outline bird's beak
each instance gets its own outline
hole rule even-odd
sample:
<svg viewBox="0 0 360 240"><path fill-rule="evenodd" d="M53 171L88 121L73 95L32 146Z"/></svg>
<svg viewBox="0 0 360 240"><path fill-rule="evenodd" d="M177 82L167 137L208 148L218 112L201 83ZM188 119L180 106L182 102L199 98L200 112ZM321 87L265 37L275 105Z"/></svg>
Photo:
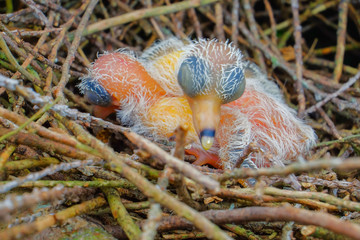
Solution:
<svg viewBox="0 0 360 240"><path fill-rule="evenodd" d="M221 105L220 100L213 96L205 95L207 96L197 96L192 98L188 97L187 98L193 114L193 118L194 126L196 131L199 136L202 147L206 150L209 150L212 146L214 142L216 129L217 129L220 121L220 107Z"/></svg>

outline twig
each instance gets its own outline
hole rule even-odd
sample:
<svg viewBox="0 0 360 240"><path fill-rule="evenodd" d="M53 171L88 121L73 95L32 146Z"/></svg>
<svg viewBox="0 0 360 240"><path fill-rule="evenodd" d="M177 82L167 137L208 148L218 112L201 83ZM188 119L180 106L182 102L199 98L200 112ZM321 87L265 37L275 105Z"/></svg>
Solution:
<svg viewBox="0 0 360 240"><path fill-rule="evenodd" d="M108 29L112 27L116 26L135 21L140 19L158 16L175 12L191 8L193 8L209 4L219 1L220 0L203 0L199 1L185 1L177 3L172 4L168 6L164 6L147 9L143 9L134 11L115 17L99 21L95 23L88 26L83 34L85 36L91 34Z"/></svg>
<svg viewBox="0 0 360 240"><path fill-rule="evenodd" d="M218 227L210 222L209 220L202 216L196 211L185 204L181 202L161 191L156 187L151 184L145 179L140 176L130 169L125 167L119 160L114 159L111 163L111 167L113 170L123 174L133 183L146 195L153 198L157 202L171 209L179 215L184 217L193 223L194 225L205 233L207 237L220 240L227 239L233 239L227 235Z"/></svg>
<svg viewBox="0 0 360 240"><path fill-rule="evenodd" d="M256 204L267 203L285 202L286 203L296 203L307 206L314 209L326 209L330 211L338 211L339 209L338 207L327 203L320 202L315 200L301 198L284 197L280 196L276 197L263 194L260 194L253 189L249 188L243 189L222 189L220 193L216 196L223 198L250 201Z"/></svg>
<svg viewBox="0 0 360 240"><path fill-rule="evenodd" d="M139 238L141 232L139 228L133 221L131 217L124 206L121 202L120 195L114 188L104 188L103 186L102 191L104 192L109 203L112 214L119 224L123 229L130 240L134 240Z"/></svg>
<svg viewBox="0 0 360 240"><path fill-rule="evenodd" d="M302 84L303 73L302 72L303 63L302 56L302 49L301 44L302 38L301 31L302 29L299 18L299 4L298 0L291 0L291 4L293 16L293 22L295 31L294 32L295 43L294 50L295 48L296 64L296 88L298 95L297 97L299 105L298 112L298 116L302 117L304 113L305 109L305 99L304 90Z"/></svg>
<svg viewBox="0 0 360 240"><path fill-rule="evenodd" d="M325 120L331 131L334 136L338 139L342 139L342 138L339 133L337 129L336 128L335 124L333 122L325 112L322 108L318 108L317 110L320 114L324 120Z"/></svg>
<svg viewBox="0 0 360 240"><path fill-rule="evenodd" d="M139 148L144 149L150 153L164 164L167 164L178 172L179 172L205 187L207 189L211 191L215 192L219 190L219 183L216 181L202 174L190 165L170 155L155 144L137 134L133 132L123 132L127 138L139 147Z"/></svg>
<svg viewBox="0 0 360 240"><path fill-rule="evenodd" d="M308 171L317 170L325 168L348 169L360 168L360 163L359 158L355 157L356 158L350 158L345 160L338 158L334 158L330 160L318 160L310 162L300 163L294 163L289 165L285 167L261 168L256 170L254 169L245 168L239 169L235 169L231 172L225 173L219 176L218 179L220 181L224 181L232 178L236 179L243 178L250 178L248 177L256 178L260 176L271 176L276 175L285 176L294 173L304 172Z"/></svg>
<svg viewBox="0 0 360 240"><path fill-rule="evenodd" d="M152 184L146 179L125 164L121 159L121 157L116 155L114 151L94 137L92 136L81 127L79 125L64 118L59 118L67 127L72 130L79 140L89 145L101 153L103 158L108 161L110 168L126 177L131 182L137 186L142 193L151 198L162 205L172 209L177 214L186 218L194 224L198 228L204 232L209 238L218 239L232 239L224 233L220 228L213 224L205 218L199 217L199 213L185 204L180 202L166 193L162 191Z"/></svg>
<svg viewBox="0 0 360 240"><path fill-rule="evenodd" d="M92 160L89 160L85 161L77 161L69 163L63 163L43 169L44 170L34 173L30 174L26 176L10 182L0 186L0 193L5 193L18 186L28 181L34 181L46 176L53 174L60 171L65 171L83 166L93 165L95 162Z"/></svg>
<svg viewBox="0 0 360 240"><path fill-rule="evenodd" d="M202 38L203 36L199 20L196 14L196 12L194 8L191 8L188 10L188 14L191 19L192 23L193 22L197 38Z"/></svg>
<svg viewBox="0 0 360 240"><path fill-rule="evenodd" d="M340 199L333 196L325 193L313 192L298 191L284 190L271 187L267 187L263 189L264 194L275 196L280 196L293 198L310 199L322 201L336 206L340 209L344 208L349 210L352 211L360 211L360 204L356 202Z"/></svg>
<svg viewBox="0 0 360 240"><path fill-rule="evenodd" d="M79 187L71 189L64 188L61 184L51 189L45 188L39 189L35 188L31 193L25 193L21 195L7 195L5 199L0 204L0 222L5 220L11 214L22 209L30 208L31 207L42 202L52 202L57 201L63 199L66 195L73 194L79 191Z"/></svg>
<svg viewBox="0 0 360 240"><path fill-rule="evenodd" d="M300 21L303 22L305 21L312 16L324 11L334 6L339 2L337 1L329 1L322 4L318 4L314 5L314 8L309 11L304 12L300 17ZM286 20L276 25L276 30L278 31L286 28L290 26L292 22L291 18ZM264 30L264 32L267 36L268 35L272 32L272 29L271 28Z"/></svg>
<svg viewBox="0 0 360 240"><path fill-rule="evenodd" d="M91 152L91 148L85 145L80 143L75 139L69 135L63 134L53 131L50 130L36 123L32 122L30 122L29 127L32 131L36 132L39 136L55 141L59 143L62 143L81 150L86 148L88 152ZM13 122L18 125L22 125L29 121L26 117L20 115L0 107L0 116L1 116Z"/></svg>
<svg viewBox="0 0 360 240"><path fill-rule="evenodd" d="M13 239L32 234L39 232L54 225L58 223L60 224L64 222L68 219L89 212L106 204L106 200L102 197L98 197L93 199L74 206L68 208L64 210L58 212L53 215L48 215L38 218L34 223L24 224L4 230L0 234L0 239L4 240L8 240Z"/></svg>
<svg viewBox="0 0 360 240"><path fill-rule="evenodd" d="M155 237L157 233L157 231L156 231L160 224L158 223L161 221L162 215L161 205L157 203L152 203L148 214L148 218L144 224L143 225L143 231L141 235L140 240L153 240Z"/></svg>
<svg viewBox="0 0 360 240"><path fill-rule="evenodd" d="M97 188L108 187L119 188L123 188L135 190L135 186L125 179L117 179L119 180L109 181L103 181L105 180L99 181L65 181L45 180L29 181L21 184L17 187L31 188L38 187L36 188L45 187L54 187L58 185L61 185L69 188L78 186L80 187ZM0 181L0 185L2 184L6 184L9 182L7 181Z"/></svg>
<svg viewBox="0 0 360 240"><path fill-rule="evenodd" d="M339 6L339 17L337 33L337 45L335 57L335 67L333 75L333 81L337 83L339 82L342 73L344 56L345 48L345 39L347 26L348 0L341 0Z"/></svg>
<svg viewBox="0 0 360 240"><path fill-rule="evenodd" d="M33 52L38 52L39 48L43 45L47 38L49 34L49 27L51 30L51 27L53 23L55 17L55 13L54 12L50 12L49 17L49 26L47 26L44 33L42 34L33 50L35 51ZM22 67L26 69L27 66L31 63L34 58L34 56L30 54L23 63L22 66ZM20 77L20 72L16 72L13 76L13 77L11 78L16 79ZM42 74L43 72L44 71L39 72ZM33 65L34 67L34 64Z"/></svg>
<svg viewBox="0 0 360 240"><path fill-rule="evenodd" d="M44 24L45 26L50 27L51 25L49 21L44 14L36 5L33 1L34 0L21 0L24 2L35 12L35 16L39 17Z"/></svg>
<svg viewBox="0 0 360 240"><path fill-rule="evenodd" d="M320 226L328 229L336 233L356 239L360 239L360 227L356 224L346 221L341 220L329 214L286 206L287 207L249 207L231 210L214 210L206 211L202 213L204 215L212 221L218 224L224 224L228 223L239 224L252 221L264 221L268 222L277 221L293 221L300 224ZM163 232L165 225L169 231L169 229L180 228L188 228L192 226L186 221L177 217L169 217L164 219L160 228Z"/></svg>
<svg viewBox="0 0 360 240"><path fill-rule="evenodd" d="M344 137L341 138L341 139L329 141L317 143L316 146L319 147L330 145L334 144L335 143L342 143L347 142L352 139L360 138L360 134L355 134L357 135L352 135Z"/></svg>
<svg viewBox="0 0 360 240"><path fill-rule="evenodd" d="M12 65L28 79L39 86L40 82L39 79L38 79L31 74L25 69L19 65L19 64L15 58L12 54L5 41L2 35L1 33L0 36L0 46L4 52L6 56Z"/></svg>
<svg viewBox="0 0 360 240"><path fill-rule="evenodd" d="M40 137L34 134L21 132L16 135L9 138L8 141L14 143L26 145L34 148L39 149L53 155L54 154L60 154L72 158L83 160L90 157L89 153L83 152L89 149L84 149L80 150L57 142ZM0 130L4 135L11 131L3 128L0 128ZM99 154L95 151L90 151L93 155L97 156Z"/></svg>
<svg viewBox="0 0 360 240"><path fill-rule="evenodd" d="M32 168L37 167L45 167L54 164L58 164L59 162L60 161L54 158L48 157L49 158L32 159L34 160L26 159L20 160L7 162L4 167L6 170L7 171L15 171Z"/></svg>
<svg viewBox="0 0 360 240"><path fill-rule="evenodd" d="M243 0L243 5L246 15L250 28L250 30L253 35L255 39L260 40L259 34L257 29L256 22L251 5L249 0ZM255 58L261 69L265 70L266 68L265 62L263 57L259 49L255 49Z"/></svg>
<svg viewBox="0 0 360 240"><path fill-rule="evenodd" d="M302 175L297 177L299 181L309 183L311 183L315 185L323 186L331 188L337 188L348 189L348 190L352 188L355 189L359 189L360 187L360 181L356 179L351 182L347 181L331 180L326 180L308 176L306 175Z"/></svg>
<svg viewBox="0 0 360 240"><path fill-rule="evenodd" d="M63 90L69 79L69 72L70 66L74 59L74 55L80 43L81 37L83 33L89 18L98 1L99 0L91 0L87 8L75 33L74 39L70 48L68 52L68 54L64 64L63 65L61 78L59 83L54 91L55 96L57 97L62 96L63 98Z"/></svg>
<svg viewBox="0 0 360 240"><path fill-rule="evenodd" d="M277 43L277 39L276 32L277 34L276 26L276 22L275 20L273 11L270 3L269 0L264 0L264 4L269 16L271 28L271 38L272 42L276 47Z"/></svg>
<svg viewBox="0 0 360 240"><path fill-rule="evenodd" d="M215 28L216 36L219 40L224 42L225 40L225 34L223 28L224 25L223 20L223 9L221 5L221 3L216 3L215 6L215 14L216 24Z"/></svg>
<svg viewBox="0 0 360 240"><path fill-rule="evenodd" d="M0 169L4 169L3 168L5 165L7 161L12 154L16 149L16 145L11 144L7 146L6 149L1 152L0 157Z"/></svg>
<svg viewBox="0 0 360 240"><path fill-rule="evenodd" d="M250 240L261 240L261 237L256 235L252 232L243 227L232 224L224 224L223 227L234 233L238 235L246 238Z"/></svg>
<svg viewBox="0 0 360 240"><path fill-rule="evenodd" d="M1 136L0 137L0 142L1 142L14 135L18 133L32 122L39 118L60 100L60 98L59 98L54 101L48 104L43 107L30 118L20 126L16 129Z"/></svg>
<svg viewBox="0 0 360 240"><path fill-rule="evenodd" d="M149 211L148 218L143 225L143 231L141 235L141 240L152 240L155 238L159 224L162 217L162 212L160 204L156 203L153 203ZM184 128L180 127L176 131L176 144L174 152L174 156L178 158L183 160L184 156L185 134ZM169 177L174 171L173 169L166 165L164 170L163 170L162 174L158 179L158 185L162 191L165 191L168 186L169 182ZM176 184L177 188L177 192L180 200L184 199L186 203L187 202L192 201L187 191L186 186L184 182L184 178L181 176L179 176L180 180L180 183ZM192 206L191 204L188 205Z"/></svg>
<svg viewBox="0 0 360 240"><path fill-rule="evenodd" d="M335 92L331 94L330 94L321 101L312 106L305 111L305 114L308 114L313 112L316 111L317 108L319 108L325 104L332 99L335 98L345 91L352 85L360 78L360 71L358 71L356 75L350 78L346 83L342 85L342 87Z"/></svg>

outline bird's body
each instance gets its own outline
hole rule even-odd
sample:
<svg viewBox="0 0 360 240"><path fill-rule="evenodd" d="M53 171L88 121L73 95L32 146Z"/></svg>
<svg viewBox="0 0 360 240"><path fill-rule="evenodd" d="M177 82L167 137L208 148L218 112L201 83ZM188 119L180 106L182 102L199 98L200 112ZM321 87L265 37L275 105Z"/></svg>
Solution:
<svg viewBox="0 0 360 240"><path fill-rule="evenodd" d="M186 140L191 146L189 152L198 156L197 164L209 163L215 167L232 168L243 155L246 148L252 143L258 149L245 157L259 167L280 164L285 160L294 160L300 155L307 153L315 141L315 135L312 129L295 116L295 111L286 105L278 87L261 72L256 65L244 60L240 51L229 44L211 40L190 41L173 38L154 45L137 58L132 53L123 50L102 55L96 60L89 72L79 86L89 101L98 105L95 110L96 115L104 117L117 108L120 121L130 126L139 133L150 135L156 140L169 139L179 125L188 129Z"/></svg>

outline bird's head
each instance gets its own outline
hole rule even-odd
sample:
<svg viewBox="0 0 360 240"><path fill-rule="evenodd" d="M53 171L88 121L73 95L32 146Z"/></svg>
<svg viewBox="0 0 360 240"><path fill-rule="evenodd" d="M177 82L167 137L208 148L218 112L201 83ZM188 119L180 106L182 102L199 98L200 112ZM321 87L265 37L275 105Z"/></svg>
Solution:
<svg viewBox="0 0 360 240"><path fill-rule="evenodd" d="M202 147L206 150L210 149L214 142L215 134L220 121L220 109L221 105L231 102L239 98L243 94L245 87L245 62L240 51L230 44L219 42L215 40L200 40L189 47L182 62L179 66L178 73L178 82L187 98L193 114L194 127L199 136Z"/></svg>

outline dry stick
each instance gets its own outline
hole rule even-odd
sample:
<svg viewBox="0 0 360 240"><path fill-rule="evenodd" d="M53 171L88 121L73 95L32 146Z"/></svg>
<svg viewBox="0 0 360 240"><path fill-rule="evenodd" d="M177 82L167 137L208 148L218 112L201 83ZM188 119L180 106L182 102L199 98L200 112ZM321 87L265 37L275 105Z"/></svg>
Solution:
<svg viewBox="0 0 360 240"><path fill-rule="evenodd" d="M202 8L197 9L210 20L215 23L216 23L216 19L213 15L209 9L209 8L206 9ZM237 40L243 45L247 47L251 46L250 45L247 40L246 40L239 35L238 36ZM225 24L223 27L225 32L230 35L232 34L232 30L228 27Z"/></svg>
<svg viewBox="0 0 360 240"><path fill-rule="evenodd" d="M91 160L86 160L88 161L77 161L69 163L63 163L48 167L38 172L32 173L26 176L13 181L12 181L0 186L0 193L5 193L18 186L28 181L34 181L46 176L53 174L60 171L66 171L70 169L77 168L83 166L93 165L95 161Z"/></svg>
<svg viewBox="0 0 360 240"><path fill-rule="evenodd" d="M320 107L321 108L317 108L317 110L320 114L321 116L325 121L329 127L331 131L332 134L338 139L342 139L342 138L337 129L336 128L335 124L334 123L323 109Z"/></svg>
<svg viewBox="0 0 360 240"><path fill-rule="evenodd" d="M158 226L162 216L162 212L160 204L157 203L153 203L150 209L148 214L148 218L143 225L143 231L141 235L141 240L153 240L156 235ZM183 160L184 156L185 134L184 128L180 127L176 131L176 144L174 154L174 156L178 158ZM169 183L169 177L174 171L170 167L166 165L161 175L158 179L158 185L162 191L166 191ZM179 200L181 200L183 196L187 193L186 186L183 190L184 183L183 178L184 177L180 176L181 180L180 179L180 184L177 184L177 192L179 196Z"/></svg>
<svg viewBox="0 0 360 240"><path fill-rule="evenodd" d="M45 31L41 36L38 41L33 50L37 53L39 49L44 43L49 34L49 31ZM31 62L34 58L35 57L31 54L30 54L23 63L21 67L26 68ZM55 12L51 11L49 15L50 15L49 20L49 26L47 26L45 30L50 30L48 29L52 26L55 15ZM16 79L20 77L20 72L16 72L12 77L14 79Z"/></svg>
<svg viewBox="0 0 360 240"><path fill-rule="evenodd" d="M294 32L295 44L294 48L296 57L296 88L298 95L297 97L299 105L298 112L298 116L303 117L305 109L305 101L304 90L302 84L302 74L303 76L302 69L303 65L302 54L302 48L301 43L302 39L301 32L302 28L300 24L299 15L299 4L298 0L291 0L291 4L293 16L293 22L295 31Z"/></svg>
<svg viewBox="0 0 360 240"><path fill-rule="evenodd" d="M204 232L208 238L221 240L225 239L233 239L226 234L217 226L212 223L198 212L181 202L170 196L164 192L160 191L157 187L153 185L140 175L136 173L131 169L118 160L114 159L110 163L113 170L123 174L127 179L133 183L147 196L153 198L157 202L168 208L173 210L177 215L184 217L194 224L197 228Z"/></svg>
<svg viewBox="0 0 360 240"><path fill-rule="evenodd" d="M18 146L10 144L12 145L7 146L6 149L1 152L0 157L0 169L4 169L2 168L6 165L7 161L12 154L16 149L16 147ZM1 175L0 177L1 179Z"/></svg>
<svg viewBox="0 0 360 240"><path fill-rule="evenodd" d="M237 39L239 34L238 27L239 17L239 13L240 5L239 0L233 0L232 12L231 17L231 28L232 32L231 35L231 39L234 44L235 48L236 47L238 46L238 42Z"/></svg>
<svg viewBox="0 0 360 240"><path fill-rule="evenodd" d="M186 182L184 176L180 176L180 178L176 186L177 195L181 201L196 209L200 209L200 205L192 199L187 189ZM184 162L186 141L185 142L187 131L181 126L176 129L176 134L175 139L176 143L174 152L173 156L177 158L183 161Z"/></svg>
<svg viewBox="0 0 360 240"><path fill-rule="evenodd" d="M198 18L196 14L196 12L194 8L191 8L188 10L188 14L191 20L191 21L193 24L196 34L197 38L202 38L203 36L200 23Z"/></svg>
<svg viewBox="0 0 360 240"><path fill-rule="evenodd" d="M221 4L223 3L216 3L215 6L215 17L216 21L215 28L216 36L219 40L224 42L225 40L225 34L223 28L224 25L223 20L223 10Z"/></svg>
<svg viewBox="0 0 360 240"><path fill-rule="evenodd" d="M62 29L60 33L57 37L55 42L48 57L49 67L47 67L46 71L47 75L46 82L44 90L46 92L50 90L53 78L53 69L54 62L58 53L58 49L59 49L67 31L73 24L77 16L79 15L85 10L89 3L89 0L82 4L72 16L66 23L62 25Z"/></svg>
<svg viewBox="0 0 360 240"><path fill-rule="evenodd" d="M38 37L39 35L43 36L42 35L46 34L46 35L50 33L56 33L61 31L61 29L59 28L51 28L53 29L48 29L36 31L32 31L20 29L11 31L10 32L18 36L27 37Z"/></svg>
<svg viewBox="0 0 360 240"><path fill-rule="evenodd" d="M246 17L248 21L250 29L254 37L258 40L260 40L260 37L258 32L257 27L256 21L253 12L253 10L250 4L250 0L243 0L243 6L245 11ZM256 61L263 70L266 70L266 67L264 59L259 49L255 49L255 57Z"/></svg>
<svg viewBox="0 0 360 240"><path fill-rule="evenodd" d="M43 231L43 230L52 226L56 224L60 224L65 222L66 220L85 213L89 212L106 204L106 200L102 197L98 197L91 200L75 205L64 210L58 212L52 215L47 215L39 218L32 223L19 225L9 229L3 230L5 231L0 232L0 239L5 240L15 239L21 237L19 236L24 236L32 234Z"/></svg>
<svg viewBox="0 0 360 240"><path fill-rule="evenodd" d="M254 234L254 233L247 229L233 224L226 224L222 227L238 235L250 240L262 240L262 238Z"/></svg>
<svg viewBox="0 0 360 240"><path fill-rule="evenodd" d="M70 66L74 59L74 56L78 47L80 43L81 37L84 31L86 25L98 1L99 0L91 0L85 12L77 29L75 33L74 39L70 48L68 52L68 54L65 61L63 65L62 73L60 81L54 91L55 96L57 97L61 96L64 97L63 92L63 90L69 79L69 72Z"/></svg>
<svg viewBox="0 0 360 240"><path fill-rule="evenodd" d="M315 7L309 11L305 11L300 17L300 21L303 22L307 20L309 18L334 6L339 2L336 0L334 1L329 1L322 4L319 4L315 5ZM276 25L276 30L278 31L286 28L290 26L292 22L291 19L288 19ZM272 29L271 28L264 30L264 32L267 36L268 35L272 32Z"/></svg>
<svg viewBox="0 0 360 240"><path fill-rule="evenodd" d="M75 187L94 188L110 187L117 188L122 188L134 190L136 189L136 185L131 184L128 180L120 178L116 180L106 181L105 180L99 181L72 181L50 180L44 180L30 181L23 183L17 187L26 188L33 188L54 187L58 185L61 185L65 187L71 188ZM11 181L0 181L0 185L6 184L10 182Z"/></svg>
<svg viewBox="0 0 360 240"><path fill-rule="evenodd" d="M4 39L8 42L9 46L11 43L11 45L18 55L25 59L29 56L25 52L32 54L30 55L36 56L38 60L42 61L46 58L33 49L34 47L27 42L23 41L20 37L12 33L5 25L0 22L0 29L6 33L6 38ZM39 72L42 76L46 76L46 75L43 69L36 61L29 62L34 68L37 72Z"/></svg>
<svg viewBox="0 0 360 240"><path fill-rule="evenodd" d="M0 22L0 29L3 31L21 47L34 56L40 61L56 69L61 70L62 68L61 66L57 65L50 61L42 55L36 51L34 51L32 45L31 47L29 43L26 43L19 38L19 37L15 35L10 31ZM35 62L30 63L33 65L35 69L41 73L42 73L42 71L41 67L34 63L37 63ZM75 76L83 76L78 73L79 72L73 71L71 71L71 74Z"/></svg>
<svg viewBox="0 0 360 240"><path fill-rule="evenodd" d="M342 74L345 48L345 39L347 26L348 0L341 0L339 6L339 18L337 34L337 44L335 58L335 67L333 75L333 81L337 83L339 83L340 78Z"/></svg>
<svg viewBox="0 0 360 240"><path fill-rule="evenodd" d="M155 237L157 233L157 229L159 225L160 220L161 222L162 214L161 205L157 203L152 203L152 204L148 213L148 218L142 227L143 231L139 239L142 240L153 240Z"/></svg>
<svg viewBox="0 0 360 240"><path fill-rule="evenodd" d="M60 99L59 98L54 101L48 104L43 107L30 118L20 126L16 129L1 136L0 137L0 142L1 142L14 135L18 133L32 122L39 118L42 115L48 111L51 107L57 103Z"/></svg>
<svg viewBox="0 0 360 240"><path fill-rule="evenodd" d="M239 30L244 34L242 35L247 36L250 45L259 48L267 58L273 62L273 67L277 67L278 66L282 68L284 70L295 80L296 80L296 74L294 70L292 68L283 58L283 57L274 53L266 46L260 41L254 37L250 31L247 28L243 22L239 22Z"/></svg>
<svg viewBox="0 0 360 240"><path fill-rule="evenodd" d="M83 34L85 36L91 34L108 29L112 27L116 26L135 21L140 19L152 17L167 14L201 6L213 3L220 0L200 0L198 1L185 1L177 3L172 4L168 6L163 6L154 8L137 10L122 15L97 22L88 26Z"/></svg>
<svg viewBox="0 0 360 240"><path fill-rule="evenodd" d="M277 34L276 26L276 22L275 20L273 11L270 3L269 0L263 0L264 2L264 4L269 16L271 27L271 37L273 45L277 46L277 39L276 32Z"/></svg>
<svg viewBox="0 0 360 240"><path fill-rule="evenodd" d="M288 197L275 197L263 194L260 199L259 194L252 189L247 188L245 189L236 189L238 190L230 189L222 189L220 193L216 195L221 198L234 199L254 202L255 204L259 204L259 201L266 203L274 203L278 202L291 203L298 203L309 207L315 209L325 209L329 211L339 211L339 207L326 203L320 202L315 200L307 199L300 199Z"/></svg>
<svg viewBox="0 0 360 240"><path fill-rule="evenodd" d="M346 200L340 199L329 194L317 192L294 191L288 190L284 190L271 187L265 187L263 190L264 194L275 196L279 196L293 198L310 199L322 201L333 205L338 206L339 210L344 208L349 210L352 211L360 211L360 203Z"/></svg>
<svg viewBox="0 0 360 240"><path fill-rule="evenodd" d="M256 178L262 176L271 176L275 175L284 176L294 173L306 172L315 170L319 170L325 168L348 169L356 169L360 168L360 157L355 157L353 158L349 158L346 160L339 158L334 158L330 160L322 159L314 161L301 163L294 163L284 167L263 168L257 169L244 168L240 169L235 169L231 172L228 172L221 175L218 178L219 181L225 181L234 178L234 179L249 178L249 177Z"/></svg>
<svg viewBox="0 0 360 240"><path fill-rule="evenodd" d="M323 22L328 26L334 29L335 30L339 29L338 28L338 25L334 24L331 20L328 20L325 16L321 14L318 14L314 16L319 19ZM353 38L348 34L347 35L346 33L345 40L355 44L359 42ZM313 54L313 50L311 54Z"/></svg>
<svg viewBox="0 0 360 240"><path fill-rule="evenodd" d="M335 68L335 64L333 61L325 60L327 59L322 59L314 57L310 57L306 62L310 64L321 66L324 66L328 68L333 69ZM348 73L349 74L354 75L357 73L358 69L355 68L350 66L346 65L343 64L343 68L344 72ZM339 84L334 84L337 85L341 85Z"/></svg>
<svg viewBox="0 0 360 240"><path fill-rule="evenodd" d="M8 140L9 142L13 143L26 145L38 149L40 149L50 154L59 154L64 155L71 158L79 159L84 160L82 159L86 159L90 156L90 154L83 152L87 150L81 151L80 150L63 144L40 137L34 134L20 132L15 136L10 137ZM11 131L7 129L1 128L0 127L0 131L5 134ZM97 156L97 151L92 151L93 155Z"/></svg>
<svg viewBox="0 0 360 240"><path fill-rule="evenodd" d="M162 149L155 144L141 136L133 132L123 132L124 135L134 144L138 146L138 147L147 151L159 160L164 164L167 164L178 172L186 176L205 187L207 189L213 192L217 192L220 188L219 183L215 180L202 174L194 168L189 164L178 159L172 156Z"/></svg>
<svg viewBox="0 0 360 240"><path fill-rule="evenodd" d="M7 171L17 171L21 170L26 169L37 167L45 167L54 164L58 164L59 162L60 161L56 159L51 157L42 157L39 159L25 159L14 161L7 162L4 167L6 170Z"/></svg>
<svg viewBox="0 0 360 240"><path fill-rule="evenodd" d="M45 26L50 27L51 25L51 24L44 14L36 5L33 1L34 0L21 0L24 2L34 11L36 16L43 22Z"/></svg>
<svg viewBox="0 0 360 240"><path fill-rule="evenodd" d="M358 32L360 32L360 16L358 12L357 11L357 10L351 2L349 5L349 15L352 19L354 24L356 25Z"/></svg>
<svg viewBox="0 0 360 240"><path fill-rule="evenodd" d="M26 59L28 55L26 53L24 50L19 48L18 43L13 41L8 35L4 34L3 36L5 41L14 51L18 56L24 59ZM31 64L35 70L36 71L44 76L44 74L43 70L40 65L36 62L31 62ZM37 75L33 74L32 74L37 81L39 82L38 85L41 86L40 78ZM23 69L27 69L25 67L21 66ZM21 65L24 65L24 61L23 64ZM1 22L0 25L1 27Z"/></svg>
<svg viewBox="0 0 360 240"><path fill-rule="evenodd" d="M172 13L170 14L171 22L169 22L169 25L173 25L172 30L175 34L177 37L181 37L184 38L184 34L186 39L187 36L179 29L183 28L182 27L181 23L176 15L177 14ZM168 6L172 5L171 4L169 0L165 0L166 5ZM162 17L166 17L164 16L160 16L160 20ZM179 12L179 14L183 13L184 12Z"/></svg>
<svg viewBox="0 0 360 240"><path fill-rule="evenodd" d="M25 193L21 195L17 195L11 194L7 195L4 200L0 202L0 222L5 220L13 213L22 209L30 208L40 203L45 202L52 202L57 201L63 199L66 195L73 194L79 191L79 187L73 188L74 189L64 188L61 184L51 189L45 188L39 189L35 188L31 193Z"/></svg>
<svg viewBox="0 0 360 240"><path fill-rule="evenodd" d="M342 87L335 92L326 96L324 99L312 106L305 111L305 114L308 114L313 112L317 110L316 109L321 107L329 101L338 96L345 91L352 85L360 78L360 71L358 71L356 75L350 78L346 83L342 85Z"/></svg>
<svg viewBox="0 0 360 240"><path fill-rule="evenodd" d="M154 203L154 201L153 200L148 214L148 218L145 222L142 227L143 231L140 237L140 240L153 240L155 237L157 233L157 229L159 225L159 223L162 217L162 213L161 206L159 203ZM169 182L169 176L173 173L173 169L167 166L166 165L162 173L159 177L157 183L158 183L158 187L163 191L165 191L168 186Z"/></svg>
<svg viewBox="0 0 360 240"><path fill-rule="evenodd" d="M355 139L352 141L354 141L358 138L360 138L360 134L354 134L356 135L352 135L345 137L344 137L341 139L324 142L321 142L316 144L316 147L326 146L329 145L333 145L335 143L342 143L347 142L352 139ZM329 132L331 132L330 130Z"/></svg>
<svg viewBox="0 0 360 240"><path fill-rule="evenodd" d="M327 55L333 53L335 53L337 49L337 45L333 45L335 46L332 46L321 48L314 50L314 54L317 55ZM345 44L345 50L356 50L360 49L360 44L356 42L356 43Z"/></svg>
<svg viewBox="0 0 360 240"><path fill-rule="evenodd" d="M279 221L293 221L300 224L320 226L330 230L338 234L342 234L355 239L360 239L360 227L356 224L346 221L341 220L327 213L318 212L286 206L287 207L249 207L231 210L212 210L203 212L202 214L217 224L227 224L225 223L241 224L245 222L256 221L264 221L268 222ZM174 216L172 217L168 217L164 219L159 229L162 231L177 228L191 228L191 224L187 221L178 217Z"/></svg>
<svg viewBox="0 0 360 240"><path fill-rule="evenodd" d="M0 35L0 46L7 58L14 67L20 72L29 80L37 85L40 85L40 83L39 79L38 79L31 74L25 69L19 65L19 64L15 58L12 54L5 41L1 33Z"/></svg>
<svg viewBox="0 0 360 240"><path fill-rule="evenodd" d="M214 239L232 239L227 235L217 226L213 224L205 218L203 217L196 211L190 207L172 197L155 186L145 178L136 172L122 161L120 156L117 156L112 149L85 131L82 127L75 123L64 118L59 119L65 124L67 128L72 130L77 136L78 140L90 145L92 147L101 153L103 158L107 160L111 169L121 174L131 182L137 186L142 193L164 206L172 210L177 214L186 218L193 223L196 227L204 232L207 237ZM128 131L127 135L138 137L136 141L141 141L141 144L146 144L143 139L139 136ZM206 184L205 186L213 186L209 188L218 193L219 184L216 182L217 187L214 187L211 183L210 185ZM168 162L170 167L172 162L182 162L175 158ZM200 182L204 181L204 177L200 174L196 174L196 177L203 178ZM207 177L205 177L213 183L215 181ZM163 151L164 155L172 156ZM189 165L183 169L192 168ZM176 164L174 166L180 166Z"/></svg>
<svg viewBox="0 0 360 240"><path fill-rule="evenodd" d="M140 233L141 235L141 231L139 228L134 222L121 201L120 195L118 191L114 188L107 188L103 187L102 190L105 194L109 204L113 216L117 221L124 231L130 240L134 240L139 239Z"/></svg>
<svg viewBox="0 0 360 240"><path fill-rule="evenodd" d="M156 18L151 17L150 20L151 24L152 24L155 31L158 36L162 41L163 39L164 41L165 37L158 24L155 19ZM151 1L147 0L145 3L146 7L148 8L152 8L152 4Z"/></svg>
<svg viewBox="0 0 360 240"><path fill-rule="evenodd" d="M32 132L36 133L40 136L54 141L60 143L66 144L66 145L82 150L86 148L87 152L91 152L92 148L90 148L86 145L80 143L73 137L69 135L63 134L53 131L50 130L36 123L32 122L29 124L29 128L30 126ZM21 125L28 121L28 118L25 117L0 107L0 116L5 118L13 122L18 125Z"/></svg>
<svg viewBox="0 0 360 240"><path fill-rule="evenodd" d="M302 182L311 183L315 185L324 186L330 188L340 188L348 190L355 189L360 189L360 181L356 179L351 182L347 181L335 180L328 180L312 177L305 175L300 175L302 176L297 176L298 180Z"/></svg>

